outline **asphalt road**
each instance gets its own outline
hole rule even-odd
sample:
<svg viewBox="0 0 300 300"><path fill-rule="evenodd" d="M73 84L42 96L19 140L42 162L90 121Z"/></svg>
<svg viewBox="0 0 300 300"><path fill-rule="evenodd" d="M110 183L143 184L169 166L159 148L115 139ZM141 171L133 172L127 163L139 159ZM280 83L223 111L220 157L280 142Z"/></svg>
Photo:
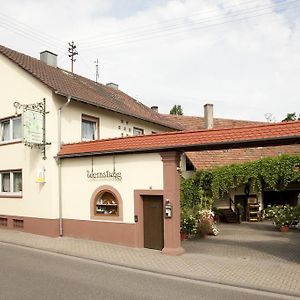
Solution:
<svg viewBox="0 0 300 300"><path fill-rule="evenodd" d="M241 299L245 300L256 299L300 299L291 297L215 284L178 278L171 276L160 275L149 272L135 270L67 256L0 243L0 299L52 299L85 299L182 299L219 299L226 300Z"/></svg>

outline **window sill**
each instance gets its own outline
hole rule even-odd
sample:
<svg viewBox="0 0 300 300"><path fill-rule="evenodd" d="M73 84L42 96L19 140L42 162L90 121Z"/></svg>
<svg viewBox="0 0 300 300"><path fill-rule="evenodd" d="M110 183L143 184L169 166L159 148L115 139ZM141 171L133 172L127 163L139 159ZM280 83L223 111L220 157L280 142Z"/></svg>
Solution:
<svg viewBox="0 0 300 300"><path fill-rule="evenodd" d="M0 198L22 198L22 193L17 192L5 193L1 192L0 194Z"/></svg>
<svg viewBox="0 0 300 300"><path fill-rule="evenodd" d="M93 220L110 221L123 221L123 220L122 216L118 215L106 214L101 215L99 214L95 214L91 216L92 221Z"/></svg>
<svg viewBox="0 0 300 300"><path fill-rule="evenodd" d="M13 144L22 143L22 140L20 139L14 139L16 140L1 141L0 142L0 146L8 145Z"/></svg>

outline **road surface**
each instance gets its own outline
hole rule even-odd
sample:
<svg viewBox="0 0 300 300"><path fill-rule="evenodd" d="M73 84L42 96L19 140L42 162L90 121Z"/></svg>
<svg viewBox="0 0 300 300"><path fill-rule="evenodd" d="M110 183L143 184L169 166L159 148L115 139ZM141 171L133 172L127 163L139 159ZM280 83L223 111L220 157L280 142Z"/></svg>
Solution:
<svg viewBox="0 0 300 300"><path fill-rule="evenodd" d="M172 276L161 275L143 271L120 267L88 260L11 245L0 243L0 300L15 299L62 299L66 300L85 299L140 299L217 299L228 300L238 299L249 300L260 299L264 300L279 299L296 299L298 298L251 290L179 278Z"/></svg>

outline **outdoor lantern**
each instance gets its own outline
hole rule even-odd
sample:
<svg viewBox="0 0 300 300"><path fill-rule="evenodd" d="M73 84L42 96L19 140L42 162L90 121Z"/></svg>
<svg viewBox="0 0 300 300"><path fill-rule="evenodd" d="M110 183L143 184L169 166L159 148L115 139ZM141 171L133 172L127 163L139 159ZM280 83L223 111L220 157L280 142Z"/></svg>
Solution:
<svg viewBox="0 0 300 300"><path fill-rule="evenodd" d="M165 218L172 218L172 205L169 200L170 199L167 199L165 205Z"/></svg>

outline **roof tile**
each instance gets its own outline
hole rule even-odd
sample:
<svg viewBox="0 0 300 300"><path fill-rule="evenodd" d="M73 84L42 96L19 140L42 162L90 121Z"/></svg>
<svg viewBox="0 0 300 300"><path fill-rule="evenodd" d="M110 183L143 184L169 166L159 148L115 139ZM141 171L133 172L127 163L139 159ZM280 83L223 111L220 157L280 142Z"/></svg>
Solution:
<svg viewBox="0 0 300 300"><path fill-rule="evenodd" d="M132 137L111 139L69 144L64 145L58 155L62 157L77 154L87 154L91 152L103 153L132 152L167 149L178 149L186 147L197 146L201 147L207 145L225 143L249 142L259 140L277 139L286 138L296 138L300 140L300 121L289 122L261 125L233 128L196 131L186 131L166 133Z"/></svg>

